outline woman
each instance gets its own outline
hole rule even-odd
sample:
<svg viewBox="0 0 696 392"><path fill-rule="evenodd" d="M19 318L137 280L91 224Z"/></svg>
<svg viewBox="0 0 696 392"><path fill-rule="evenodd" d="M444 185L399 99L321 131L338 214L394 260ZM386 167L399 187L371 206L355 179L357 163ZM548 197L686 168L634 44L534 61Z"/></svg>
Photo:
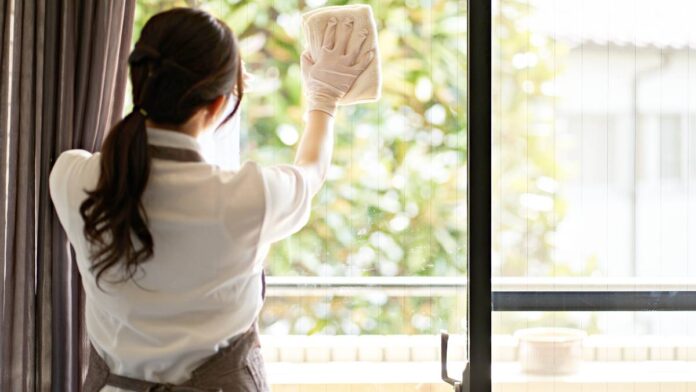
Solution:
<svg viewBox="0 0 696 392"><path fill-rule="evenodd" d="M236 39L228 27L204 11L178 8L155 15L146 24L129 58L135 108L108 133L100 152L92 154L83 150L64 151L55 162L50 177L50 190L55 209L73 247L86 294L86 325L91 347L90 365L83 391L171 390L176 391L268 391L258 340L256 320L264 300L263 263L271 244L299 231L309 219L311 199L323 185L332 154L333 124L337 103L375 55L357 45L347 45L352 32L352 22L331 20L325 30L322 55L315 59L304 53L301 60L304 89L307 98L306 125L294 163L264 167L248 160L236 171L227 171L203 161L197 136L216 129L237 113L243 94L243 69Z"/></svg>

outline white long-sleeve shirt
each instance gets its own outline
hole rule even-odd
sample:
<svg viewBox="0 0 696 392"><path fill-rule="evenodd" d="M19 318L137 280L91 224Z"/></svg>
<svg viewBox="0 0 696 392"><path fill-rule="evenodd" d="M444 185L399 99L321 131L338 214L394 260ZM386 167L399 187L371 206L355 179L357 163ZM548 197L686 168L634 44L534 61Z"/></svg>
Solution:
<svg viewBox="0 0 696 392"><path fill-rule="evenodd" d="M235 172L204 162L187 162L153 159L149 180L142 199L154 243L154 257L141 264L133 279L116 285L108 282L122 279L115 265L101 276L100 285L106 293L96 288L95 273L89 272L90 262L79 209L86 196L84 189L93 190L99 177L101 154L77 149L63 152L55 162L50 175L50 193L58 216L76 253L77 263L86 294L86 327L90 341L106 362L112 373L150 381L178 383L186 381L194 369L225 345L227 340L247 330L255 320L262 306L260 277L269 245L300 230L308 221L312 196L302 169L293 165L261 166L248 160ZM202 152L197 139L175 131L147 128L149 144L193 149ZM119 388L107 386L101 391L120 392Z"/></svg>

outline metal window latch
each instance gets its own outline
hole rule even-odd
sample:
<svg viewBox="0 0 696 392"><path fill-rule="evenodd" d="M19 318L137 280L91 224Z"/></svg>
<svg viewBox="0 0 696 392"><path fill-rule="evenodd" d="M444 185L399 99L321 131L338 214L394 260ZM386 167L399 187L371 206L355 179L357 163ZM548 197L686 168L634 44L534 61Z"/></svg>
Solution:
<svg viewBox="0 0 696 392"><path fill-rule="evenodd" d="M447 353L448 343L449 337L448 332L443 330L441 333L441 376L444 381L453 386L455 392L469 392L469 364L467 361L463 374L462 381L457 380L452 378L448 376L447 363Z"/></svg>

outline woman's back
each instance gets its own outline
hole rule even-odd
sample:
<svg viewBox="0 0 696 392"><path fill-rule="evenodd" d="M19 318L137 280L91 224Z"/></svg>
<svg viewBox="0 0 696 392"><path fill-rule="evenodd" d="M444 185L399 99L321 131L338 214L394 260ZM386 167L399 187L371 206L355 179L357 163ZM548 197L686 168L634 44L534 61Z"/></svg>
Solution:
<svg viewBox="0 0 696 392"><path fill-rule="evenodd" d="M77 262L86 294L86 327L93 347L85 391L119 391L114 385L142 390L159 383L209 385L226 391L237 390L245 375L234 371L242 358L253 378L252 390L267 391L255 322L262 304L262 269L270 245L300 230L309 220L311 200L325 182L332 155L334 117L339 101L374 58L374 50L360 50L368 31L357 31L358 38L350 41L354 20L330 18L316 59L305 52L300 63L307 101L306 124L293 165L260 166L247 161L238 171L228 171L202 161L198 136L218 129L237 113L244 94L243 68L235 36L226 24L199 9L175 8L150 17L129 57L134 109L108 132L99 153L93 154L83 150L67 150L55 161L50 177L50 190L56 212L76 252ZM190 378L192 371L200 365L212 372Z"/></svg>
<svg viewBox="0 0 696 392"><path fill-rule="evenodd" d="M228 171L204 162L181 162L153 158L149 180L142 199L154 245L154 257L139 265L132 279L114 284L108 283L121 280L120 267L107 270L99 282L105 293L97 287L88 254L79 207L87 195L81 190L94 188L99 177L101 153L91 154L83 150L68 150L61 155L54 166L50 179L51 191L57 213L76 252L77 260L86 294L86 325L90 339L113 373L153 381L177 383L185 381L195 367L227 344L227 340L246 331L256 319L262 305L261 272L270 244L299 230L309 218L311 197L301 170L291 165L263 167L248 161L237 171ZM194 137L172 131L147 128L149 144L201 151Z"/></svg>

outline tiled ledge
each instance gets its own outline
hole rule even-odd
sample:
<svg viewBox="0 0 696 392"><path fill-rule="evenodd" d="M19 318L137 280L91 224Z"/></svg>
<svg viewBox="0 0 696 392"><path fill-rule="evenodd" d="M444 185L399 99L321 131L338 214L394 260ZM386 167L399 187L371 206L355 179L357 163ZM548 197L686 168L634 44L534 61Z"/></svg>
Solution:
<svg viewBox="0 0 696 392"><path fill-rule="evenodd" d="M277 336L263 335L261 339L263 354L267 362L301 363L344 362L358 361L381 362L435 362L439 360L439 335L336 336L317 335L311 336ZM594 335L588 337L584 343L583 360L588 361L696 361L696 337L677 337L671 338L646 336L632 337ZM496 334L493 338L493 357L495 361L506 361L513 362L517 360L517 343L513 336ZM449 346L449 359L454 360L464 360L466 351L466 341L462 335L451 335Z"/></svg>
<svg viewBox="0 0 696 392"><path fill-rule="evenodd" d="M310 336L277 336L261 335L261 341L263 353L266 362L284 362L288 363L309 362L313 363L334 362L368 361L373 362L412 362L435 361L439 360L439 336L423 335L388 335L382 336L376 335L354 336L343 335L337 336L318 335ZM466 342L461 336L451 336L449 346L449 357L455 360L465 358Z"/></svg>
<svg viewBox="0 0 696 392"><path fill-rule="evenodd" d="M696 361L696 338L690 337L630 336L590 335L583 342L583 361ZM517 343L512 336L494 336L494 361L517 361Z"/></svg>
<svg viewBox="0 0 696 392"><path fill-rule="evenodd" d="M591 391L616 392L620 391L643 392L696 392L696 363L677 361L649 362L645 361L631 362L608 362L596 361L583 363L576 374L565 376L534 376L523 373L516 362L495 362L492 369L495 392L582 392ZM350 391L354 392L373 391L385 392L428 391L432 392L451 391L451 387L443 383L439 377L439 364L435 362L377 363L369 362L293 363L267 363L268 376L274 392ZM461 371L462 361L450 365L450 375L455 375L457 371Z"/></svg>
<svg viewBox="0 0 696 392"><path fill-rule="evenodd" d="M423 362L419 363L409 362L402 363L352 362L308 363L289 363L278 362L266 364L269 382L275 385L362 385L387 384L420 385L424 384L437 385L441 383L439 363L433 362ZM460 373L464 363L453 363L450 367L453 372L457 366Z"/></svg>

